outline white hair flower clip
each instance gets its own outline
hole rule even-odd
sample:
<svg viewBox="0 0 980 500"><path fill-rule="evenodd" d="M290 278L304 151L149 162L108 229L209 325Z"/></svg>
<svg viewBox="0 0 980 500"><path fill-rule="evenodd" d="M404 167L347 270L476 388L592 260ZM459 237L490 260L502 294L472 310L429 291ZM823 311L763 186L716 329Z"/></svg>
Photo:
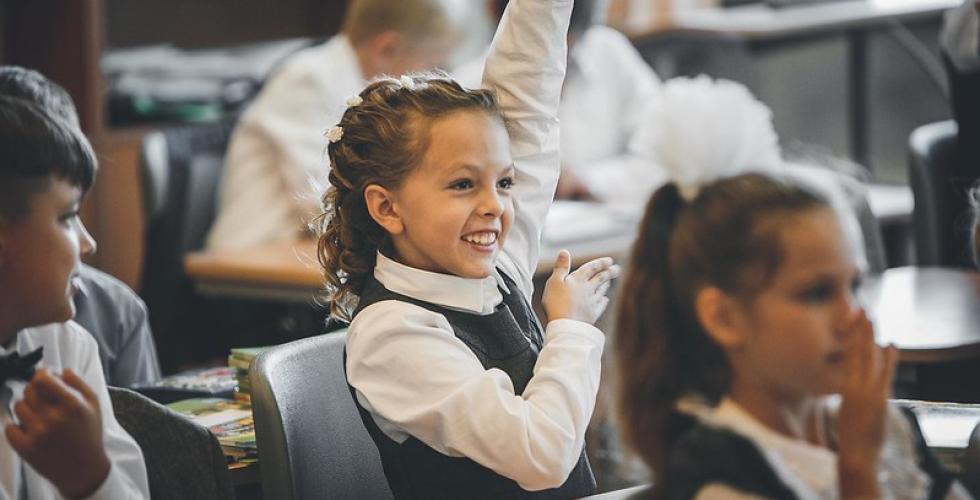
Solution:
<svg viewBox="0 0 980 500"><path fill-rule="evenodd" d="M345 103L347 107L354 107L359 105L363 103L363 98L359 95L355 94L350 96L346 99Z"/></svg>
<svg viewBox="0 0 980 500"><path fill-rule="evenodd" d="M339 126L334 126L326 131L323 136L327 138L330 143L335 143L341 140L343 136L343 128Z"/></svg>
<svg viewBox="0 0 980 500"><path fill-rule="evenodd" d="M410 90L414 90L416 86L415 81L408 75L402 75L399 80L402 87Z"/></svg>

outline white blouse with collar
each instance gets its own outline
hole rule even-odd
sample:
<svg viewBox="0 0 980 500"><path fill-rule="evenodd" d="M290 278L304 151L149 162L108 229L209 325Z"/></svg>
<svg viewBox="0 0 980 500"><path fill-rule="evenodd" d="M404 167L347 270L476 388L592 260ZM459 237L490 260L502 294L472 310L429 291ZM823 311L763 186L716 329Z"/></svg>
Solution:
<svg viewBox="0 0 980 500"><path fill-rule="evenodd" d="M833 450L783 435L767 427L730 399L726 398L713 408L689 397L678 404L679 411L693 415L704 424L730 430L754 443L778 477L802 500L816 499L835 500L840 498L837 470L837 455ZM897 408L889 407L886 425L885 441L879 461L878 477L884 499L924 499L928 497L929 477L917 467L916 451L909 423ZM695 498L704 500L754 497L721 484L710 484L701 489ZM835 396L825 400L829 424L834 425L840 398ZM971 497L958 483L954 483L946 499L966 499ZM836 441L833 427L825 428L829 442Z"/></svg>
<svg viewBox="0 0 980 500"><path fill-rule="evenodd" d="M501 369L485 369L470 349L455 334L446 317L409 303L384 300L366 307L355 317L348 331L346 372L360 403L370 412L381 430L399 443L412 436L448 456L464 456L516 482L528 491L560 486L575 465L583 447L585 430L595 405L604 337L594 326L572 320L553 320L545 327L545 343L534 368L534 374L521 396L516 394L510 379ZM513 194L516 216L496 266L516 282L519 289L530 302L542 224L551 203L560 168L557 110L566 57L564 44L572 0L519 0L510 2L488 57L484 86L496 90L507 125L516 172ZM470 279L428 272L401 265L379 254L374 276L391 291L447 307L484 315L502 301L500 276Z"/></svg>

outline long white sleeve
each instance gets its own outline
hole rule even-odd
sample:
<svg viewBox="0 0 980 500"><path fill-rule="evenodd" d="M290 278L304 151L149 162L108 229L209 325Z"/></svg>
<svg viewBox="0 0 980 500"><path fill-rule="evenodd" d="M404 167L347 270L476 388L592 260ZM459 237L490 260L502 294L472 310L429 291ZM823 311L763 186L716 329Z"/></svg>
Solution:
<svg viewBox="0 0 980 500"><path fill-rule="evenodd" d="M538 260L542 227L553 198L560 170L560 139L557 115L567 56L566 37L572 5L572 0L540 0L509 3L490 48L485 67L483 86L496 92L508 131L516 174L513 190L515 217L498 263L516 282L529 299L533 289L532 279Z"/></svg>

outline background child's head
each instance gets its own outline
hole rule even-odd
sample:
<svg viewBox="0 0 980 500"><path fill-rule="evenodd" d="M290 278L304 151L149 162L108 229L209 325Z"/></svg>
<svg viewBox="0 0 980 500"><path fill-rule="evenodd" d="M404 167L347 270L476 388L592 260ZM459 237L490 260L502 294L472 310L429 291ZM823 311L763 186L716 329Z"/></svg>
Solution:
<svg viewBox="0 0 980 500"><path fill-rule="evenodd" d="M41 107L47 112L77 127L80 125L76 109L70 96L63 88L36 71L18 66L0 66L0 95L4 95L21 98Z"/></svg>
<svg viewBox="0 0 980 500"><path fill-rule="evenodd" d="M761 174L744 174L709 183L690 201L685 201L675 183L666 185L655 193L647 208L620 296L616 343L617 364L621 370L621 410L628 439L655 469L662 464L674 422L669 418L679 398L693 395L714 403L729 391L737 370L764 368L756 365L765 342L787 347L799 342L802 351L809 336L827 335L824 310L812 315L807 301L837 300L837 275L846 274L848 292L854 272L853 256L845 242L834 212L824 198L796 184ZM799 267L801 256L818 261L821 266L831 263L833 278L825 277L823 266L815 278ZM786 327L774 337L770 329ZM804 351L803 356L824 355ZM772 290L779 293L769 300Z"/></svg>
<svg viewBox="0 0 980 500"><path fill-rule="evenodd" d="M377 252L381 250L396 259L392 236L369 208L369 203L375 203L375 209L385 210L385 206L365 199L365 191L376 199L380 191L394 194L433 151L432 130L440 121L470 112L485 116L490 129L500 132L506 137L493 92L483 90L468 90L441 74L430 74L395 79L386 78L373 82L360 95L362 102L347 108L338 126L343 135L327 147L331 168L329 178L330 186L324 197L325 222L319 242L321 262L332 298L332 314L347 319L369 273L373 272Z"/></svg>
<svg viewBox="0 0 980 500"><path fill-rule="evenodd" d="M399 76L406 73L431 69L442 66L462 33L463 5L460 0L354 0L349 6L342 29L361 57L362 69L368 78L384 74Z"/></svg>
<svg viewBox="0 0 980 500"><path fill-rule="evenodd" d="M77 217L82 196L92 184L96 169L96 158L87 140L76 127L48 113L40 107L23 99L0 95L0 185L0 313L0 342L22 328L70 319L74 313L71 297L73 291L72 278L79 265L79 253L94 252L94 244Z"/></svg>

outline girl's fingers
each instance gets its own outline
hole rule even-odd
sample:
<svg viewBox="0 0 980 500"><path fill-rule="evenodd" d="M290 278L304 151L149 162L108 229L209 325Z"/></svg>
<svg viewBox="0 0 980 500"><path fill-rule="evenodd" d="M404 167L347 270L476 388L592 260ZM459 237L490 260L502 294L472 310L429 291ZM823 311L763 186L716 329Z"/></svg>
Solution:
<svg viewBox="0 0 980 500"><path fill-rule="evenodd" d="M569 253L566 249L561 249L558 254L553 269L552 277L554 277L561 281L562 281L566 278L570 271L571 258Z"/></svg>
<svg viewBox="0 0 980 500"><path fill-rule="evenodd" d="M595 295L605 297L611 285L611 281L605 281L597 287L595 291Z"/></svg>
<svg viewBox="0 0 980 500"><path fill-rule="evenodd" d="M593 279L597 274L602 272L613 266L613 259L609 257L604 257L600 258L594 259L579 267L574 273L582 279L588 281Z"/></svg>
<svg viewBox="0 0 980 500"><path fill-rule="evenodd" d="M882 365L879 377L878 384L879 391L885 394L885 398L889 395L897 366L898 354L897 348L892 344L882 349Z"/></svg>

